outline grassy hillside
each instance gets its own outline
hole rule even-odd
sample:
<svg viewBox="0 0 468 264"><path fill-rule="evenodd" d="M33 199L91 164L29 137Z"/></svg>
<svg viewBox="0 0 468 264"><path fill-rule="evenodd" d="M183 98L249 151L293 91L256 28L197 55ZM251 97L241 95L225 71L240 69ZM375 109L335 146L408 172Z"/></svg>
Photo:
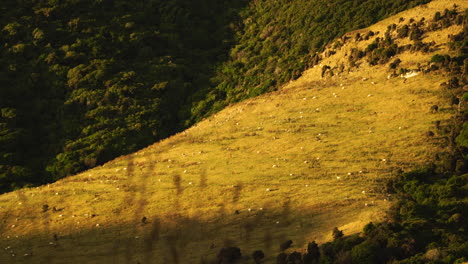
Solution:
<svg viewBox="0 0 468 264"><path fill-rule="evenodd" d="M364 49L378 37L382 37L391 23L409 24L410 19L432 18L435 12L450 8L456 3L461 11L468 7L464 1L445 1L441 0L397 15L360 32L379 32L368 40L358 41L350 39L339 48L330 47L319 65L304 72L303 76L278 90L231 106L185 131L128 156L123 156L101 166L46 186L19 190L0 196L1 239L0 263L69 263L71 259L75 263L200 263L214 257L221 247L229 244L239 246L246 256L256 249L263 249L267 257L265 263L273 263L281 242L292 238L294 249L302 250L308 241L324 242L331 239L331 230L336 227L348 234L360 231L367 222L383 218L394 197L387 194L383 181L398 173L431 163L435 153L444 150L446 143L442 137L429 135L438 120L443 127L456 111L439 86L450 78L437 71L421 72L412 78L388 77L393 71L387 63L369 66L365 58L356 61L360 66L346 66L348 70L332 76L328 70L322 79L324 66L334 67L350 60L344 56L350 54L352 48ZM408 50L395 56L402 60L401 67L410 70L429 62L435 53L450 54L447 35L462 31L462 26L457 24L423 34L424 41L435 41L436 50L428 52ZM408 39L397 39L396 43L403 45ZM431 111L432 105L438 105L439 111Z"/></svg>
<svg viewBox="0 0 468 264"><path fill-rule="evenodd" d="M93 1L87 0L61 1L5 0L0 8L0 41L3 45L0 53L0 192L7 192L18 188L48 183L102 164L121 155L131 153L186 128L210 114L220 110L227 104L273 90L297 76L314 61L311 56L329 41L348 31L367 26L397 12L429 0L377 0L355 1L342 0L324 1L304 1L173 0L133 1Z"/></svg>

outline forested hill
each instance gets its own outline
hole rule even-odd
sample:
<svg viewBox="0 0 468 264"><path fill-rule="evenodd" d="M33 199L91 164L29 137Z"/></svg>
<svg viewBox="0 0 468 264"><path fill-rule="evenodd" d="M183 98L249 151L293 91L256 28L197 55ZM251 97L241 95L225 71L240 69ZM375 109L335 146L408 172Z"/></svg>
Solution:
<svg viewBox="0 0 468 264"><path fill-rule="evenodd" d="M49 182L105 162L123 154L129 153L178 131L231 103L272 90L289 80L297 78L303 70L317 62L316 52L332 39L350 30L366 26L392 14L428 1L424 0L378 0L356 1L334 0L330 1L310 0L289 1L205 0L102 1L80 0L60 1L6 0L0 8L0 109L0 193L31 184Z"/></svg>

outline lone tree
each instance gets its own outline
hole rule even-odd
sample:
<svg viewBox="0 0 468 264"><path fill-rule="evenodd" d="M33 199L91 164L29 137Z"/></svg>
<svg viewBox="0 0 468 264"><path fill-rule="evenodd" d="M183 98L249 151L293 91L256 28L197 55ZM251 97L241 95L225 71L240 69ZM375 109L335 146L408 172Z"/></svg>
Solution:
<svg viewBox="0 0 468 264"><path fill-rule="evenodd" d="M332 236L334 240L338 239L342 237L343 237L343 232L336 227L335 227L332 232Z"/></svg>

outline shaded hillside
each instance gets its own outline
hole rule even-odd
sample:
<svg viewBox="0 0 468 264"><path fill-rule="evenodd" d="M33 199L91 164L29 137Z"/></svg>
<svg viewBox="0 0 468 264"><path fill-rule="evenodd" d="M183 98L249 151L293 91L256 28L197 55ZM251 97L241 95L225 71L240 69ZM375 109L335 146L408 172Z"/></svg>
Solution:
<svg viewBox="0 0 468 264"><path fill-rule="evenodd" d="M318 65L308 70L298 79L276 91L232 105L187 130L130 155L120 157L106 164L46 186L22 189L0 196L0 217L2 221L0 243L0 261L5 262L29 263L40 262L67 263L71 259L79 263L209 263L224 246L234 245L240 247L246 263L251 262L250 253L258 249L265 250L265 263L274 263L281 250L279 245L290 239L295 241L287 253L294 251L304 252L307 243L314 240L321 244L332 239L330 232L335 226L346 234L358 233L368 222L385 218L385 212L396 199L384 182L395 176L432 163L442 163L434 154L447 152L452 119L459 111L449 93L464 88L447 86L453 78L441 68L457 66L447 61L429 62L435 57L456 58L458 53L451 40L463 30L463 11L467 1L454 1L459 7L448 16L443 15L445 8L453 9L453 4L440 0L399 14L370 27L346 35L375 33L367 39L348 39L339 47L329 46ZM426 21L421 24L421 43L430 47L427 51L420 49L405 49L395 54L391 61L374 64L369 62L372 52L350 63L350 50L362 50L386 35L387 28L401 28L421 21L423 16ZM415 42L407 37L399 37L392 30L391 41L399 47ZM441 26L428 30L437 11L442 12ZM395 71L414 72L403 77L392 75ZM393 59L401 59L398 67L392 68ZM345 64L345 70L338 72L341 64ZM462 16L462 24L457 23L458 16Z"/></svg>
<svg viewBox="0 0 468 264"><path fill-rule="evenodd" d="M229 103L269 91L294 78L317 58L309 56L330 40L348 30L368 25L390 14L427 1L421 0L387 2L382 0L352 1L218 1L210 0L138 1L130 3L126 1L18 1L8 0L1 6L0 39L3 44L0 53L0 105L1 111L0 152L0 192L6 191L26 185L50 182L85 169L94 167L120 155L129 153L183 129L210 113L216 112Z"/></svg>

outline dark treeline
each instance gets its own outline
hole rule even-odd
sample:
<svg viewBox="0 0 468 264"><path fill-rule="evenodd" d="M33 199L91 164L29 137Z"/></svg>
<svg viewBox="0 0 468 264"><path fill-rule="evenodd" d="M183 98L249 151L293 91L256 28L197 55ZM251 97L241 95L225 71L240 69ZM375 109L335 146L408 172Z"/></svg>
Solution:
<svg viewBox="0 0 468 264"><path fill-rule="evenodd" d="M302 71L313 63L313 55L332 39L350 30L366 26L394 13L428 1L424 0L310 1L170 0L137 1L85 0L60 1L6 0L0 8L0 139L0 193L31 184L35 185L56 180L103 163L120 155L132 152L181 130L230 103L269 91L285 82L298 77Z"/></svg>

